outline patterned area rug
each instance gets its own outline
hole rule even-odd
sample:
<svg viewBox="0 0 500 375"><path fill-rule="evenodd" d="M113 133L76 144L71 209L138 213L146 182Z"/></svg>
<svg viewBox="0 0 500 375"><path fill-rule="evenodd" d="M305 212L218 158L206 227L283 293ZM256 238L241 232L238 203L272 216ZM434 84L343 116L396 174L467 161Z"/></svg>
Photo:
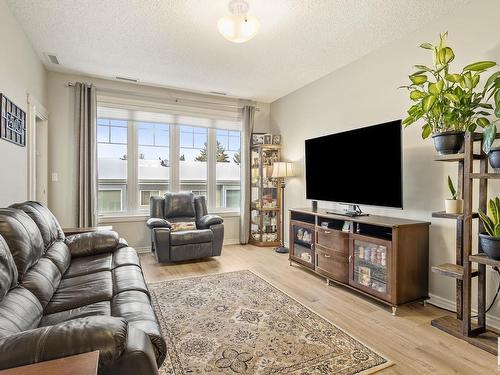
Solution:
<svg viewBox="0 0 500 375"><path fill-rule="evenodd" d="M159 373L168 375L201 374L298 374L302 375L323 374L369 374L388 366L390 362L318 315L250 271L238 271L228 273L158 282L149 285L155 310L161 325L162 332L167 342L168 356Z"/></svg>

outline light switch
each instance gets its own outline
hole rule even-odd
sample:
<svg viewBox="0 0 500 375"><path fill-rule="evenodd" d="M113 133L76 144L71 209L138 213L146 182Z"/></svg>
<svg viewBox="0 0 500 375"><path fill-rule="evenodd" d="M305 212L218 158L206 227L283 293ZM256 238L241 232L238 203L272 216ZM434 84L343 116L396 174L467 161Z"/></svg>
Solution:
<svg viewBox="0 0 500 375"><path fill-rule="evenodd" d="M57 182L58 180L58 173L53 172L51 175L51 178L52 182Z"/></svg>

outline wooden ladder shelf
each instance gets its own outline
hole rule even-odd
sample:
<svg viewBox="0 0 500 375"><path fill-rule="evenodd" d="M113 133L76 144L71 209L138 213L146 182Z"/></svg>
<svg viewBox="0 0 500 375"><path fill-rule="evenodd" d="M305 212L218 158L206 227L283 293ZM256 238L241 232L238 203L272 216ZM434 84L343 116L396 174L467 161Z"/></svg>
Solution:
<svg viewBox="0 0 500 375"><path fill-rule="evenodd" d="M488 173L488 159L482 151L482 133L465 133L465 150L462 154L438 156L434 160L448 162L458 162L458 196L464 199L464 213L460 215L452 215L441 212L432 213L433 217L453 219L457 222L456 239L456 264L444 264L432 267L432 271L456 279L456 290L457 310L456 317L447 316L436 319L431 322L432 325L454 336L462 339L476 346L493 354L497 355L497 345L499 334L486 328L486 266L500 267L500 261L496 261L489 258L483 253L480 245L478 245L478 254L472 254L472 221L479 215L472 211L473 193L473 180L479 180L478 203L479 209L485 212L487 207L488 181L492 179L500 179L500 173ZM472 277L477 277L477 316L473 318L471 309L472 291ZM474 160L479 160L479 172L474 172ZM479 154L474 154L474 145L479 147ZM483 225L479 221L479 232L483 232ZM472 269L472 262L477 263L477 269Z"/></svg>

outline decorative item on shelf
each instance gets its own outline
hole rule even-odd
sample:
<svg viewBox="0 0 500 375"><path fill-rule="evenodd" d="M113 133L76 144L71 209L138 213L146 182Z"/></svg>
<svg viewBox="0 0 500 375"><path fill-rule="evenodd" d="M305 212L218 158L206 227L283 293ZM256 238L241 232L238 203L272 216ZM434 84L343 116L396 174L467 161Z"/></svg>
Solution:
<svg viewBox="0 0 500 375"><path fill-rule="evenodd" d="M497 197L489 200L488 207L488 215L479 209L480 218L487 233L479 233L479 241L482 249L491 259L500 260L500 198Z"/></svg>
<svg viewBox="0 0 500 375"><path fill-rule="evenodd" d="M271 134L265 134L264 137L264 143L265 145L269 145L273 144L273 135Z"/></svg>
<svg viewBox="0 0 500 375"><path fill-rule="evenodd" d="M273 135L273 137L272 144L275 145L281 145L281 135Z"/></svg>
<svg viewBox="0 0 500 375"><path fill-rule="evenodd" d="M448 214L462 214L463 212L463 200L459 198L457 198L457 192L450 176L448 176L448 187L451 194L451 198L445 200L445 212Z"/></svg>
<svg viewBox="0 0 500 375"><path fill-rule="evenodd" d="M284 233L284 214L285 210L284 201L284 195L286 183L284 179L295 176L294 169L294 165L289 162L275 162L273 165L273 170L272 177L281 180L281 219L281 233ZM281 241L280 246L275 249L276 252L281 253L288 253L288 248L284 246L283 236L281 236Z"/></svg>
<svg viewBox="0 0 500 375"><path fill-rule="evenodd" d="M26 144L26 113L2 94L0 94L0 138L24 147Z"/></svg>
<svg viewBox="0 0 500 375"><path fill-rule="evenodd" d="M424 65L415 65L416 71L409 76L411 83L407 86L402 86L410 91L409 98L416 103L407 110L409 116L401 122L406 127L422 119L422 138L427 138L432 135L436 150L441 154L456 154L462 149L464 142L464 133L468 131L473 132L479 126L490 132L490 120L484 116L489 116L494 107L486 102L494 95L497 105L497 112L500 98L499 72L494 73L488 80L483 90L477 89L482 73L498 64L492 61L482 61L470 64L464 67L460 73L450 73L450 63L454 60L455 55L452 49L446 45L447 33L443 33L440 37L438 44L423 43L419 47L433 51L433 64L431 68Z"/></svg>
<svg viewBox="0 0 500 375"><path fill-rule="evenodd" d="M260 145L264 144L264 133L252 133L252 145Z"/></svg>
<svg viewBox="0 0 500 375"><path fill-rule="evenodd" d="M228 40L235 43L243 43L253 38L258 32L260 25L258 19L248 14L249 8L249 4L244 0L233 0L229 2L228 7L230 14L220 18L217 24L218 29L222 36Z"/></svg>

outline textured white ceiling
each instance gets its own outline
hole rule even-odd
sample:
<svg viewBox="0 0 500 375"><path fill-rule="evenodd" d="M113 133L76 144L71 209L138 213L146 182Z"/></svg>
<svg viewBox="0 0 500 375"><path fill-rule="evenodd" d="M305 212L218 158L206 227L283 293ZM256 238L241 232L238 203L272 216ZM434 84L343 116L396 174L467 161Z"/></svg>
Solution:
<svg viewBox="0 0 500 375"><path fill-rule="evenodd" d="M80 73L103 77L125 76L139 79L142 83L167 86L192 90L225 92L229 95L270 102L293 91L403 35L411 32L462 4L471 0L249 0L250 10L261 22L260 32L253 40L242 44L234 44L223 39L216 29L217 20L227 12L227 0L6 0L45 63L44 53L57 54L62 67L46 64L48 69Z"/></svg>

